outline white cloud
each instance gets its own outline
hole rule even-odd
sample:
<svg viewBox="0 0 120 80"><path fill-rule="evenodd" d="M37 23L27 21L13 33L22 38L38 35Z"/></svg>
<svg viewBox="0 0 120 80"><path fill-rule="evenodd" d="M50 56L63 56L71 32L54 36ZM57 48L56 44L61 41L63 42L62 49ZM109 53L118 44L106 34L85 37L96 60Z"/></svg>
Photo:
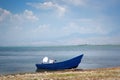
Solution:
<svg viewBox="0 0 120 80"><path fill-rule="evenodd" d="M13 14L9 11L5 9L0 8L0 22L5 21L3 22L8 23L6 21L13 23L12 24L16 22L17 23L18 23L29 21L33 21L31 22L36 21L40 19L36 16L35 16L33 12L29 10L25 10L23 13L19 14Z"/></svg>
<svg viewBox="0 0 120 80"><path fill-rule="evenodd" d="M4 41L2 42L7 41L3 44L6 44L6 42L10 43L15 41L16 42L22 41L26 39L30 39L30 35L31 35L33 34L29 31L34 28L31 27L34 27L36 24L39 18L37 18L37 17L33 12L29 10L25 10L24 12L18 14L14 14L9 11L5 9L0 9L0 38L1 36L0 41ZM3 35L4 33L4 37Z"/></svg>
<svg viewBox="0 0 120 80"><path fill-rule="evenodd" d="M50 9L54 11L56 11L59 16L64 16L64 15L66 11L66 7L64 6L62 6L56 3L54 3L50 1L49 2L39 3L27 3L27 5L29 5L38 9Z"/></svg>
<svg viewBox="0 0 120 80"><path fill-rule="evenodd" d="M109 32L112 30L105 29L107 28L101 25L98 24L101 24L96 21L95 22L91 19L80 19L78 20L73 21L75 22L66 23L66 26L56 27L55 27L52 25L48 24L44 24L40 25L32 30L31 32L34 37L36 36L37 38L38 36L42 39L39 40L43 40L54 39L52 40L60 39L64 38L66 41L66 38L70 38L68 39L72 38L80 36L79 37L82 35L86 35L87 37L93 37L95 35L99 35L103 36L109 34ZM78 41L75 41L76 43L80 41L80 42L85 40L75 39L76 40ZM68 42L71 41L73 40L68 40ZM82 24L87 24L87 26L85 25ZM88 35L93 35L91 36L87 36ZM74 40L73 41L74 43ZM58 42L59 44L59 41Z"/></svg>
<svg viewBox="0 0 120 80"><path fill-rule="evenodd" d="M0 8L0 20L1 24L0 25L3 25L7 27L17 27L17 28L22 25L22 26L26 24L25 23L38 21L39 19L33 12L29 10L25 10L23 13L17 14L13 14L9 11L5 9Z"/></svg>
<svg viewBox="0 0 120 80"><path fill-rule="evenodd" d="M0 22L1 22L10 16L12 14L10 12L4 9L0 8Z"/></svg>
<svg viewBox="0 0 120 80"><path fill-rule="evenodd" d="M38 9L47 9L55 6L54 5L52 2L45 2L43 3L27 3L27 5L29 5Z"/></svg>
<svg viewBox="0 0 120 80"><path fill-rule="evenodd" d="M37 38L38 36L42 38L41 40L44 39L52 39L61 37L66 35L63 31L62 33L63 29L59 27L60 28L57 28L49 24L42 24L32 30L32 32Z"/></svg>
<svg viewBox="0 0 120 80"><path fill-rule="evenodd" d="M21 23L30 22L28 21L33 22L38 21L40 19L36 16L35 16L33 12L29 10L25 10L23 13L19 14L14 14L12 15L12 19L10 19L14 21L13 22L17 20L18 22L19 20L19 23L23 22Z"/></svg>
<svg viewBox="0 0 120 80"><path fill-rule="evenodd" d="M80 34L99 34L104 35L108 34L111 30L109 29L105 29L108 28L102 25L100 25L102 24L96 21L91 20L93 19L81 19L76 21L75 21L68 24L67 26L63 27L63 32L67 34L77 33Z"/></svg>
<svg viewBox="0 0 120 80"><path fill-rule="evenodd" d="M77 6L82 6L86 4L86 0L62 0L63 2Z"/></svg>
<svg viewBox="0 0 120 80"><path fill-rule="evenodd" d="M34 21L36 21L40 19L38 18L34 15L32 11L26 10L25 10L23 14L23 18L24 17L29 20Z"/></svg>
<svg viewBox="0 0 120 80"><path fill-rule="evenodd" d="M110 33L111 31L110 29L106 29L108 28L99 24L102 24L96 21L97 20L87 19L81 19L77 20L74 20L74 22L66 23L66 25L64 26L59 27L55 27L52 25L48 24L44 24L37 26L39 27L34 28L32 32L38 36L40 36L45 38L49 37L47 38L57 38L66 37L66 36L71 38L71 37L75 36L72 34L84 35L95 34L92 36L97 35L106 35Z"/></svg>
<svg viewBox="0 0 120 80"><path fill-rule="evenodd" d="M43 36L44 33L48 33L51 32L50 26L47 24L42 24L44 25L40 25L33 30L32 32L37 33L41 33Z"/></svg>

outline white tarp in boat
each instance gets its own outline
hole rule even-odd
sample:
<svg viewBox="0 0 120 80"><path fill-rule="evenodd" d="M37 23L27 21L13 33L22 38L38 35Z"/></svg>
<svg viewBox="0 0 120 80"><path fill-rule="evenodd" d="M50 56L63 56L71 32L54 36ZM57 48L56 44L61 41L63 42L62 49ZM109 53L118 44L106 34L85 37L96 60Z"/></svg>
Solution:
<svg viewBox="0 0 120 80"><path fill-rule="evenodd" d="M48 63L48 57L44 57L42 62L44 63Z"/></svg>

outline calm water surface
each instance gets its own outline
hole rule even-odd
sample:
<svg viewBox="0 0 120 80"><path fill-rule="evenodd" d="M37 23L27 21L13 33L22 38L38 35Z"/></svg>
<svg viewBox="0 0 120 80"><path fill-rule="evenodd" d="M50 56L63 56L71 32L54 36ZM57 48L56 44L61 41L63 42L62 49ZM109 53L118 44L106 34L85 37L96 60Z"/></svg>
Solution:
<svg viewBox="0 0 120 80"><path fill-rule="evenodd" d="M59 61L63 61L69 59L70 59L81 54L84 54L84 56L81 63L78 67L80 69L91 69L98 68L115 67L120 66L120 46L118 45L103 45L99 46L93 45L83 45L79 46L64 46L56 47L58 46L50 47L0 47L0 74L11 74L18 73L31 72L35 72L36 70L35 64L37 63L41 63L43 57L46 56L47 56L52 59L56 59L59 63Z"/></svg>

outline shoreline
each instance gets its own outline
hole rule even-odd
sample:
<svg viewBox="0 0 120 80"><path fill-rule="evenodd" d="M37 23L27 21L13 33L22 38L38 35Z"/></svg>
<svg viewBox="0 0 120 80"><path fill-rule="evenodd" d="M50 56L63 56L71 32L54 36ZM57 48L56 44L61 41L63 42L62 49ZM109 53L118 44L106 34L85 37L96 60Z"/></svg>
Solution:
<svg viewBox="0 0 120 80"><path fill-rule="evenodd" d="M118 67L106 68L90 69L72 69L57 71L45 71L41 72L25 73L10 74L4 75L0 75L0 80L114 80L112 79L116 80L120 80L120 66Z"/></svg>

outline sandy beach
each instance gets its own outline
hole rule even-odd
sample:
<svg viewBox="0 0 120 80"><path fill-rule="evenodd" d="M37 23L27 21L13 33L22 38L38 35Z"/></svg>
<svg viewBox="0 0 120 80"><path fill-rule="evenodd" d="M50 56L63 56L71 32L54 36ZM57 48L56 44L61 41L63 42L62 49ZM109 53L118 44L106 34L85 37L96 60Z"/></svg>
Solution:
<svg viewBox="0 0 120 80"><path fill-rule="evenodd" d="M15 74L5 75L0 75L0 80L120 80L120 67L116 67L112 68L107 68L95 69L91 69L87 70L89 69L86 70L74 69L59 71L54 71L50 72L46 71L42 72L28 73Z"/></svg>

